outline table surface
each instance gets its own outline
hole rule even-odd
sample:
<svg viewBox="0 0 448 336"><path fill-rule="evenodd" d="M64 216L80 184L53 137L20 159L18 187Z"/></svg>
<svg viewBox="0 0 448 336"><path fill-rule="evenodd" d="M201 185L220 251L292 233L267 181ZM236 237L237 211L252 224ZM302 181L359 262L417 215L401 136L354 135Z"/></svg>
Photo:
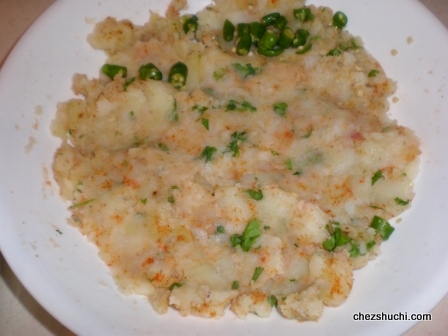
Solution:
<svg viewBox="0 0 448 336"><path fill-rule="evenodd" d="M0 253L0 334L4 336L15 335L40 335L44 336L57 335L75 335L62 325L40 306L21 284L9 267ZM0 0L0 67L14 45L32 22L56 0ZM405 334L406 336L429 335L445 335L448 328L448 295L432 310L433 319L429 322L420 322ZM448 0L419 0L433 12L448 29Z"/></svg>

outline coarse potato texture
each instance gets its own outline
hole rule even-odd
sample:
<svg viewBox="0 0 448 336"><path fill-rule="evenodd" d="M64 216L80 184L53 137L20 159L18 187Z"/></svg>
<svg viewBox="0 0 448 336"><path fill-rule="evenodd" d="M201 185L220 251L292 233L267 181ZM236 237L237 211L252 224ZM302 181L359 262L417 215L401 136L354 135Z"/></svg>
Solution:
<svg viewBox="0 0 448 336"><path fill-rule="evenodd" d="M88 40L93 47L105 50L108 63L127 67L127 76L116 75L112 79L101 73L96 79L77 73L73 79L73 91L80 96L60 104L51 131L64 141L55 155L53 170L63 198L73 202L71 223L98 246L100 256L111 269L118 286L124 293L136 293L146 296L158 313L165 313L170 305L183 316L221 317L228 308L243 319L250 313L267 318L275 308L284 317L301 321L318 321L326 306L339 306L347 299L353 283L353 270L364 266L379 253L383 237L370 225L375 215L388 220L409 208L413 198L413 182L418 171L419 143L413 132L387 117L388 97L395 92L396 84L387 77L380 65L365 49L361 39L331 25L332 9L308 6L315 18L305 23L293 17L293 10L305 6L303 1L218 0L198 14L198 31L185 33L179 12L185 1L172 2L165 17L151 13L149 22L143 26L109 17L98 24ZM258 54L253 46L248 56L235 54L234 43L222 40L222 29L225 18L236 23L259 21L262 15L279 11L294 31L300 28L309 30L312 47L307 53L297 55L298 48L287 49L279 56L270 58ZM184 87L178 90L167 80L171 66L180 61L188 67L188 76ZM154 63L164 76L161 81L141 79L138 68L147 63ZM340 55L328 56L328 52L336 47L342 50ZM341 243L331 246L332 239Z"/></svg>

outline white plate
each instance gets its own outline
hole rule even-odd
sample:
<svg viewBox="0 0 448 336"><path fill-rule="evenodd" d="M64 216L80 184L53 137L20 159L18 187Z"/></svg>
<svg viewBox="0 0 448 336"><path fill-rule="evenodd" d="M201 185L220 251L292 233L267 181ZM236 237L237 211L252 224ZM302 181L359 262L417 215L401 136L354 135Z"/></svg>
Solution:
<svg viewBox="0 0 448 336"><path fill-rule="evenodd" d="M55 114L56 104L71 97L71 77L76 71L96 76L105 58L104 54L91 48L85 39L94 27L93 23L111 15L120 18L129 18L140 25L147 20L149 8L162 13L168 1L153 2L146 0L71 1L59 0L40 17L19 42L4 65L0 75L0 246L3 254L17 276L33 296L52 314L75 333L82 335L227 335L290 335L300 334L327 335L333 333L348 335L401 334L415 322L354 322L353 313L425 313L430 311L448 290L448 251L446 247L448 212L448 100L443 99L448 92L448 32L417 0L372 0L368 1L334 0L316 0L309 3L326 5L345 12L349 18L348 30L363 37L367 49L381 62L389 76L398 81L397 103L391 103L391 115L405 125L414 129L422 141L422 156L421 171L416 184L416 197L410 210L405 213L393 236L382 248L383 253L365 268L355 272L354 288L347 302L338 308L327 308L319 323L299 323L282 319L275 313L269 320L251 316L243 322L230 313L220 320L206 320L193 317L181 318L174 310L163 316L157 316L142 297L120 295L107 268L97 256L96 248L75 229L66 224L67 206L59 199L57 187L51 176L52 156L59 143L49 132L49 125ZM208 3L202 0L189 7L190 12L198 10ZM408 44L407 37L413 37L414 43ZM399 51L392 57L391 49Z"/></svg>

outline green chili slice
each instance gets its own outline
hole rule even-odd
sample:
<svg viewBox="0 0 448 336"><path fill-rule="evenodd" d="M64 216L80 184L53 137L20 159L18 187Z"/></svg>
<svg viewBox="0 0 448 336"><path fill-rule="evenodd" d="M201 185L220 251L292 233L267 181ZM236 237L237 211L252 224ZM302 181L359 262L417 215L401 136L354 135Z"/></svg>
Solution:
<svg viewBox="0 0 448 336"><path fill-rule="evenodd" d="M312 45L311 43L305 46L299 46L297 51L296 54L304 54L311 50L312 49Z"/></svg>
<svg viewBox="0 0 448 336"><path fill-rule="evenodd" d="M241 56L247 55L249 53L252 42L252 39L250 34L249 33L245 33L245 34L239 36L236 41L236 53Z"/></svg>
<svg viewBox="0 0 448 336"><path fill-rule="evenodd" d="M283 53L284 52L284 48L280 48L280 47L273 49L269 50L263 49L259 47L257 50L258 53L264 56L270 57L274 57L279 55Z"/></svg>
<svg viewBox="0 0 448 336"><path fill-rule="evenodd" d="M301 7L303 8L294 9L293 12L295 18L298 19L303 22L310 21L311 21L314 19L314 15L312 13L310 8L306 7Z"/></svg>
<svg viewBox="0 0 448 336"><path fill-rule="evenodd" d="M192 32L196 32L198 27L198 18L196 15L192 15L185 19L183 26L183 29L186 34L191 31Z"/></svg>
<svg viewBox="0 0 448 336"><path fill-rule="evenodd" d="M252 43L258 43L258 42L262 37L266 30L266 26L259 22L253 22L251 23L250 24L250 34L252 38Z"/></svg>
<svg viewBox="0 0 448 336"><path fill-rule="evenodd" d="M188 69L186 65L183 63L179 61L173 65L169 73L168 81L172 84L175 89L179 90L183 90L185 87L186 82L188 73Z"/></svg>
<svg viewBox="0 0 448 336"><path fill-rule="evenodd" d="M278 40L277 43L278 46L285 49L288 48L292 45L294 37L294 33L290 27L285 27L281 32Z"/></svg>
<svg viewBox="0 0 448 336"><path fill-rule="evenodd" d="M139 74L141 79L145 80L149 79L154 80L162 80L162 72L152 63L147 63L149 64L142 65L139 69Z"/></svg>
<svg viewBox="0 0 448 336"><path fill-rule="evenodd" d="M294 37L292 42L292 46L295 47L303 46L305 45L310 34L309 31L308 31L304 29L300 28L295 32Z"/></svg>
<svg viewBox="0 0 448 336"><path fill-rule="evenodd" d="M347 24L348 23L348 19L346 15L342 12L341 11L337 11L334 15L333 18L332 23L336 28L340 29L344 28Z"/></svg>
<svg viewBox="0 0 448 336"><path fill-rule="evenodd" d="M240 36L246 34L250 34L250 24L246 23L238 23L237 26L237 35Z"/></svg>
<svg viewBox="0 0 448 336"><path fill-rule="evenodd" d="M234 37L235 29L235 27L233 23L227 19L226 19L223 26L223 37L225 41L232 41Z"/></svg>
<svg viewBox="0 0 448 336"><path fill-rule="evenodd" d="M123 66L111 64L104 64L101 69L101 71L105 74L111 79L113 79L116 75L121 74L121 77L125 78L127 75L127 68Z"/></svg>
<svg viewBox="0 0 448 336"><path fill-rule="evenodd" d="M270 29L268 29L263 35L258 44L258 47L265 50L269 50L273 49L276 45L279 38L279 35L274 31Z"/></svg>
<svg viewBox="0 0 448 336"><path fill-rule="evenodd" d="M261 21L265 26L274 25L277 20L280 16L280 13L276 12L274 12L269 14L268 14L262 17L261 20Z"/></svg>

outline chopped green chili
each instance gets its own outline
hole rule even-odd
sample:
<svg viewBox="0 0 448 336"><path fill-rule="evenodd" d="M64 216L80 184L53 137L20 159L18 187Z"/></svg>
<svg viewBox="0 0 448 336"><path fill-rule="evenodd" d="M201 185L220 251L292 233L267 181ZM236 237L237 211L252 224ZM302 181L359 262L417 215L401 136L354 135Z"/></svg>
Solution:
<svg viewBox="0 0 448 336"><path fill-rule="evenodd" d="M247 190L248 196L257 201L264 199L263 198L263 194L262 190Z"/></svg>
<svg viewBox="0 0 448 336"><path fill-rule="evenodd" d="M246 33L239 36L236 41L236 53L241 56L247 55L249 52L251 47L252 39L250 34L248 33Z"/></svg>
<svg viewBox="0 0 448 336"><path fill-rule="evenodd" d="M311 43L305 46L299 46L297 50L296 54L304 54L311 50L312 49L312 45Z"/></svg>
<svg viewBox="0 0 448 336"><path fill-rule="evenodd" d="M127 75L127 68L123 66L116 65L110 64L104 64L101 69L101 71L105 74L111 79L113 79L116 75L120 74L124 79Z"/></svg>
<svg viewBox="0 0 448 336"><path fill-rule="evenodd" d="M163 79L162 72L152 63L147 63L149 64L142 65L139 69L139 74L141 79L145 80L149 79L153 80L157 80L159 81Z"/></svg>
<svg viewBox="0 0 448 336"><path fill-rule="evenodd" d="M278 40L277 43L278 46L285 49L288 48L292 45L294 37L294 33L290 27L285 27L281 32Z"/></svg>
<svg viewBox="0 0 448 336"><path fill-rule="evenodd" d="M283 53L284 52L284 48L278 47L279 48L269 49L263 49L259 47L258 49L257 47L257 52L261 55L268 57L274 57L279 55Z"/></svg>
<svg viewBox="0 0 448 336"><path fill-rule="evenodd" d="M336 28L340 29L344 28L347 24L348 23L348 19L346 15L342 12L341 11L337 11L334 15L333 18L332 23Z"/></svg>
<svg viewBox="0 0 448 336"><path fill-rule="evenodd" d="M253 43L257 44L258 42L262 37L266 30L266 26L259 22L254 22L250 23L250 34L252 38L252 43Z"/></svg>
<svg viewBox="0 0 448 336"><path fill-rule="evenodd" d="M280 13L276 12L265 15L261 19L261 21L265 26L274 25L276 21L277 21L280 16Z"/></svg>
<svg viewBox="0 0 448 336"><path fill-rule="evenodd" d="M183 25L183 29L186 34L189 32L196 32L198 28L198 17L195 15L191 15L188 17L186 17Z"/></svg>
<svg viewBox="0 0 448 336"><path fill-rule="evenodd" d="M225 41L229 41L233 40L234 37L235 27L233 23L227 19L226 19L223 26L223 37Z"/></svg>
<svg viewBox="0 0 448 336"><path fill-rule="evenodd" d="M312 13L310 8L304 6L304 7L296 9L293 10L294 17L302 22L311 21L314 19L314 15Z"/></svg>
<svg viewBox="0 0 448 336"><path fill-rule="evenodd" d="M258 43L258 47L265 50L269 50L273 49L276 45L279 38L279 34L277 34L274 30L270 29L267 29Z"/></svg>
<svg viewBox="0 0 448 336"><path fill-rule="evenodd" d="M183 90L185 89L186 79L187 81L188 70L187 66L183 63L179 61L172 66L170 70L168 80L173 86L175 88L178 90Z"/></svg>

